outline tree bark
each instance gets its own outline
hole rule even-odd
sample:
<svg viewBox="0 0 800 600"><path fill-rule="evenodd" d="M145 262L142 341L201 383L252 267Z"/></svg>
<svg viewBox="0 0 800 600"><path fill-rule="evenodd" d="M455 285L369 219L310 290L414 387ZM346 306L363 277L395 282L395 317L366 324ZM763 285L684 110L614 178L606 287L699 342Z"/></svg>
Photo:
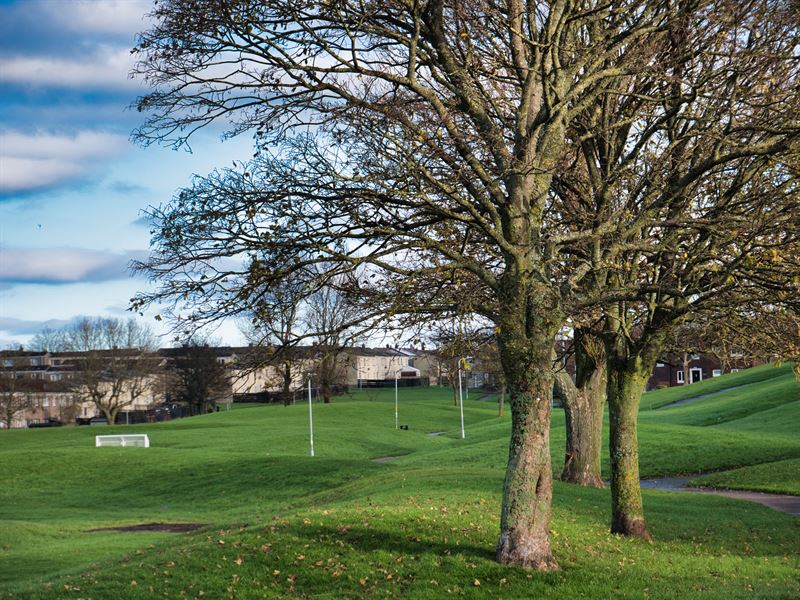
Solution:
<svg viewBox="0 0 800 600"><path fill-rule="evenodd" d="M504 482L500 537L496 551L496 560L501 563L550 571L559 568L551 553L549 534L552 492L552 477L549 442L549 433L553 379L550 356L552 344L532 349L521 340L503 340L501 335L501 354L509 392L512 417L512 429L509 451L509 458ZM523 351L519 346L528 346Z"/></svg>
<svg viewBox="0 0 800 600"><path fill-rule="evenodd" d="M98 405L98 407L104 415L107 421L107 425L110 426L115 424L115 420L117 411L102 405Z"/></svg>
<svg viewBox="0 0 800 600"><path fill-rule="evenodd" d="M556 379L557 393L563 397L566 423L566 442L564 466L560 476L562 481L590 487L604 488L601 472L603 405L605 398L605 368L599 368L584 386L577 387L566 372L560 372Z"/></svg>
<svg viewBox="0 0 800 600"><path fill-rule="evenodd" d="M291 402L291 397L292 369L292 363L287 361L283 365L283 402L284 406L288 406Z"/></svg>
<svg viewBox="0 0 800 600"><path fill-rule="evenodd" d="M613 358L609 361L608 382L607 388L609 407L612 509L611 532L652 541L645 519L640 485L637 425L639 405L648 374L646 366L639 356L628 360Z"/></svg>

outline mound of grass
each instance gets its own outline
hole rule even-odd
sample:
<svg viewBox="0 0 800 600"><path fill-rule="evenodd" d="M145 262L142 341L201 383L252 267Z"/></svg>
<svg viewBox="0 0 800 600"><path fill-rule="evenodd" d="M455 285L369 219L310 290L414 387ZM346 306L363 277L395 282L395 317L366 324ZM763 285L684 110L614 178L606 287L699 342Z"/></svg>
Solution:
<svg viewBox="0 0 800 600"><path fill-rule="evenodd" d="M698 486L708 486L718 488L752 490L782 494L800 495L800 458L766 463L714 474L691 480L689 485Z"/></svg>
<svg viewBox="0 0 800 600"><path fill-rule="evenodd" d="M715 427L716 429L758 433L762 433L774 439L779 436L797 440L800 421L800 399L732 421L725 422Z"/></svg>

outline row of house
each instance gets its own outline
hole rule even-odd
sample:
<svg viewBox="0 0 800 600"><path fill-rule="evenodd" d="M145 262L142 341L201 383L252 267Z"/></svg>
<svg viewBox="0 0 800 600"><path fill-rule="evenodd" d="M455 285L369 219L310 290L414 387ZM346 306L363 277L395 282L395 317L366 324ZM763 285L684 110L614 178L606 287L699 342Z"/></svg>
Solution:
<svg viewBox="0 0 800 600"><path fill-rule="evenodd" d="M83 353L25 351L21 349L0 351L0 393L8 400L24 400L25 409L14 414L11 427L20 427L43 424L49 421L71 422L99 417L99 412L94 403L83 399L75 389L75 381L79 373L78 364L83 358ZM208 349L228 371L229 391L216 396L219 404L245 398L263 400L284 389L288 363L288 387L292 390L304 389L309 377L315 381L319 363L325 352L319 346L295 347L288 353L271 356L266 349L249 346L241 347L222 346ZM441 368L432 354L397 348L369 348L361 346L337 352L335 381L337 389L363 387L390 384L397 378L405 385L428 385L430 373L437 385ZM169 384L163 376L169 363L184 354L184 348L166 348L147 356L153 372L142 393L122 410L126 413L145 411L173 401Z"/></svg>
<svg viewBox="0 0 800 600"><path fill-rule="evenodd" d="M22 398L26 409L16 412L11 427L32 426L52 420L63 422L86 421L99 416L97 407L80 396L71 385L82 353L19 351L0 351L0 391L7 399ZM315 346L293 348L290 354L268 355L268 350L252 346L238 347L222 346L209 349L228 372L230 389L216 400L221 403L243 400L268 400L287 388L294 392L305 389L310 376L313 385L323 350ZM453 361L444 359L429 351L391 347L371 348L362 346L343 349L336 357L336 383L342 387L353 388L393 385L396 379L402 385L449 385L448 369L453 369ZM690 383L722 375L724 368L711 354L670 357L657 363L647 389L686 384L686 372ZM169 386L154 371L144 391L122 410L126 413L150 410L173 400ZM464 385L470 387L491 387L496 380L494 374L486 371L479 360L474 360L470 371L464 379ZM162 373L166 365L184 352L183 348L167 348L150 355L149 364ZM740 364L726 370L736 371Z"/></svg>

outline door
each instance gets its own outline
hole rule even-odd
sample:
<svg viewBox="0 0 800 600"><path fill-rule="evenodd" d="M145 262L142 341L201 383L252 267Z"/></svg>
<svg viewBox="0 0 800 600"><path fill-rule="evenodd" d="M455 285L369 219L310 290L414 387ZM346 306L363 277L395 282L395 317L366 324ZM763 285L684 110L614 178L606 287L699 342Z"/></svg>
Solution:
<svg viewBox="0 0 800 600"><path fill-rule="evenodd" d="M702 379L702 369L700 368L692 368L690 371L691 383L695 383L701 381Z"/></svg>

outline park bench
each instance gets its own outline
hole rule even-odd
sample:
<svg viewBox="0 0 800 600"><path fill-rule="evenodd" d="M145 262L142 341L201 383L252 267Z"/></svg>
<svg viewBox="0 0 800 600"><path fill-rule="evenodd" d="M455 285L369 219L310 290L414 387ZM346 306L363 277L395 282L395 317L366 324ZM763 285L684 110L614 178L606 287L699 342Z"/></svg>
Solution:
<svg viewBox="0 0 800 600"><path fill-rule="evenodd" d="M109 446L116 446L127 447L125 446L149 447L149 439L147 434L122 434L118 435L96 435L96 447Z"/></svg>

